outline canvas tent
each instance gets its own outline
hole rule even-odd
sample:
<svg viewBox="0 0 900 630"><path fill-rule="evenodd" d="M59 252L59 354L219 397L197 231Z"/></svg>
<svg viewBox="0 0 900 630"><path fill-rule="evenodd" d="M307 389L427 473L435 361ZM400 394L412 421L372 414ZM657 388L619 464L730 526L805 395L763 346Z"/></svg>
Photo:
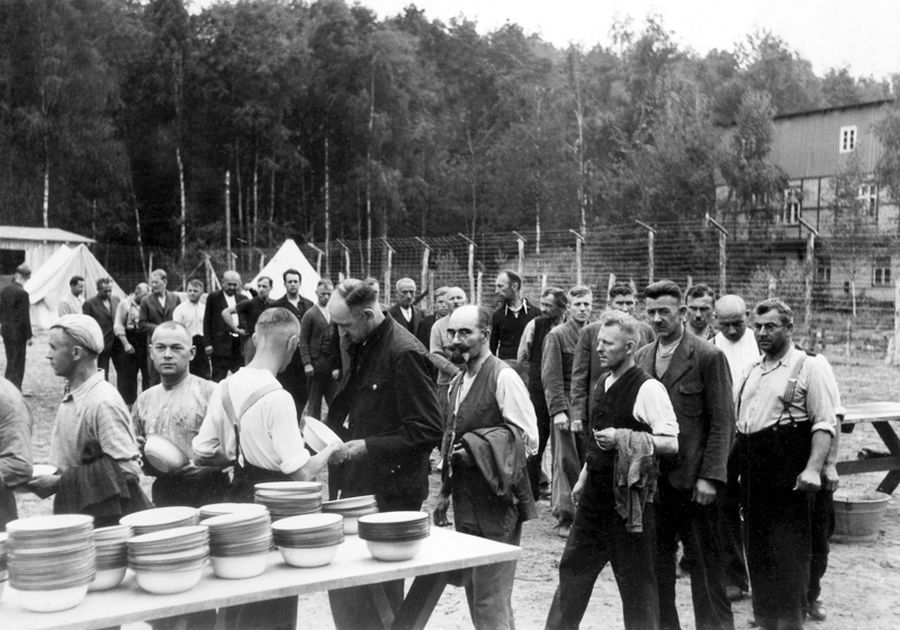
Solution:
<svg viewBox="0 0 900 630"><path fill-rule="evenodd" d="M48 329L58 318L57 309L59 300L69 291L69 281L72 276L82 276L85 280L85 299L96 295L96 281L102 277L109 277L109 274L83 243L73 248L62 245L36 270L24 286L29 295L31 305L30 312L32 326ZM113 280L113 295L121 299L126 295Z"/></svg>
<svg viewBox="0 0 900 630"><path fill-rule="evenodd" d="M287 239L280 248L251 282L255 289L258 278L262 276L267 276L273 279L273 287L269 295L270 299L280 299L285 293L282 275L285 270L292 268L299 271L302 279L300 293L304 297L315 303L317 298L315 293L320 277L301 251L293 239Z"/></svg>

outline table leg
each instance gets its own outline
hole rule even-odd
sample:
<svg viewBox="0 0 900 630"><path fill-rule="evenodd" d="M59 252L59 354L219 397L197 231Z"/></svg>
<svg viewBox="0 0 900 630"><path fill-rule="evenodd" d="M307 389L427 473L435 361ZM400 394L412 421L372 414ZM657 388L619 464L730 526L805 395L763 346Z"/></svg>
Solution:
<svg viewBox="0 0 900 630"><path fill-rule="evenodd" d="M392 627L395 630L423 630L427 623L448 581L449 574L445 573L440 573L419 576L415 578L397 614Z"/></svg>
<svg viewBox="0 0 900 630"><path fill-rule="evenodd" d="M387 629L393 627L396 612L391 604L390 600L387 596L383 584L373 584L365 587L365 590L373 600L375 610L377 611L380 621L380 627Z"/></svg>
<svg viewBox="0 0 900 630"><path fill-rule="evenodd" d="M873 426L892 455L900 455L900 439L891 426L889 422L873 422ZM892 494L900 482L900 470L891 470L885 477L876 489L887 494Z"/></svg>

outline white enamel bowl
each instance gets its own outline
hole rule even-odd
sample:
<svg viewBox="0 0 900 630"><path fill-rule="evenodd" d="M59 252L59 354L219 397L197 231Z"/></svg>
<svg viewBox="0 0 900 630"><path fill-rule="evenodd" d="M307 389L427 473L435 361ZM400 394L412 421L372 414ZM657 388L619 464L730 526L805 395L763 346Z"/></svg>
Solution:
<svg viewBox="0 0 900 630"><path fill-rule="evenodd" d="M152 594L171 594L183 592L189 590L198 584L202 576L203 569L201 565L184 571L135 571L136 580L140 588Z"/></svg>
<svg viewBox="0 0 900 630"><path fill-rule="evenodd" d="M333 545L325 547L312 547L300 548L278 547L286 563L292 566L304 568L310 568L328 565L334 558L340 545Z"/></svg>
<svg viewBox="0 0 900 630"><path fill-rule="evenodd" d="M89 584L84 584L61 589L45 590L17 590L19 602L23 608L33 612L56 612L70 609L78 605L86 596Z"/></svg>
<svg viewBox="0 0 900 630"><path fill-rule="evenodd" d="M420 551L425 539L421 538L416 540L400 541L381 541L365 540L370 553L375 559L383 561L404 561L414 558Z"/></svg>
<svg viewBox="0 0 900 630"><path fill-rule="evenodd" d="M109 590L118 587L124 578L127 566L121 566L121 567L105 569L98 569L93 582L88 586L88 590L92 592Z"/></svg>
<svg viewBox="0 0 900 630"><path fill-rule="evenodd" d="M226 579L243 579L257 576L263 573L267 566L267 562L268 553L241 556L221 557L210 556L214 574L218 577Z"/></svg>

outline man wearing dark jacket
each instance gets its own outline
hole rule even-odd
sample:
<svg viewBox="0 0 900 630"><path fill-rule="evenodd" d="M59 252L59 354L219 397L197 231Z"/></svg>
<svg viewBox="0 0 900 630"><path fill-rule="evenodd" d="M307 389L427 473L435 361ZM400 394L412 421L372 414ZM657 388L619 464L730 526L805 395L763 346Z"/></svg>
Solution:
<svg viewBox="0 0 900 630"><path fill-rule="evenodd" d="M321 279L316 287L317 304L306 311L301 321L300 341L298 346L308 380L309 392L309 414L320 420L323 398L330 407L337 388L337 381L332 378L332 343L333 329L327 307L334 286L329 279Z"/></svg>
<svg viewBox="0 0 900 630"><path fill-rule="evenodd" d="M451 314L447 334L451 342L451 361L465 368L465 372L455 378L450 388L450 411L442 449L444 471L441 497L435 513L435 523L444 521L451 491L457 531L513 545L519 545L523 521L537 516L525 466L525 458L537 451L538 434L534 410L524 384L513 369L489 352L487 343L490 335L491 313L483 307L465 305ZM516 561L474 568L465 585L473 627L486 630L514 628L511 599ZM511 456L518 465L489 477L484 474L484 462L505 461ZM505 426L511 439L499 442L485 434L486 430ZM491 450L486 457L465 447L469 438L479 441ZM498 449L502 457L491 457ZM506 491L499 495L498 486Z"/></svg>
<svg viewBox="0 0 900 630"><path fill-rule="evenodd" d="M300 420L308 398L307 378L302 358L298 347L284 371L278 375L277 379L290 394L294 400L298 419ZM299 292L302 280L301 273L297 270L292 268L283 272L283 281L286 294L274 302L271 306L287 308L296 318L299 324L307 310L313 306L312 302L301 296Z"/></svg>
<svg viewBox="0 0 900 630"><path fill-rule="evenodd" d="M419 510L428 493L429 452L441 442L442 426L430 361L425 350L415 337L382 311L373 287L361 280L349 279L337 285L327 307L332 320L348 345L350 364L329 413L329 423L345 441L337 458L342 461L342 490L345 497L374 494L380 511ZM335 623L339 629L366 627L378 615L367 598L361 596L358 588L331 590L330 596ZM385 586L388 599L397 605L402 597L402 580Z"/></svg>
<svg viewBox="0 0 900 630"><path fill-rule="evenodd" d="M680 289L674 282L663 280L650 285L645 290L647 313L658 339L635 353L635 363L666 386L679 424L678 458L663 458L660 465L659 496L657 511L657 576L659 592L661 629L676 629L680 627L675 603L676 551L679 537L692 558L691 583L695 622L698 630L719 630L733 628L733 616L725 588L725 569L721 551L717 502L727 480L727 463L735 427L733 394L730 370L723 352L707 342L685 331L683 320L686 311Z"/></svg>
<svg viewBox="0 0 900 630"><path fill-rule="evenodd" d="M165 321L173 320L174 312L180 301L176 294L167 290L167 275L164 269L157 269L150 273L149 282L151 293L142 298L139 309L139 318L138 327L148 344L157 325ZM160 378L147 353L145 354L149 375L149 381L151 385L159 384Z"/></svg>
<svg viewBox="0 0 900 630"><path fill-rule="evenodd" d="M6 355L6 366L5 377L21 390L24 371L26 352L26 347L32 343L32 331L30 321L30 310L29 297L23 286L31 276L31 271L27 264L23 263L17 267L13 282L0 292L0 335L3 341Z"/></svg>
<svg viewBox="0 0 900 630"><path fill-rule="evenodd" d="M421 311L413 305L415 299L417 290L415 281L410 278L402 278L396 282L397 303L389 308L389 314L402 326L418 338L418 330L423 317Z"/></svg>
<svg viewBox="0 0 900 630"><path fill-rule="evenodd" d="M244 301L247 297L237 292L241 285L241 276L234 271L225 271L222 280L222 289L209 294L204 312L203 329L203 339L205 352L211 359L212 372L211 380L218 382L225 378L230 370L234 374L243 364L239 334L227 326L221 315L223 311Z"/></svg>
<svg viewBox="0 0 900 630"><path fill-rule="evenodd" d="M109 277L98 278L96 283L97 294L84 302L83 309L83 314L87 315L96 320L100 327L104 337L104 349L98 358L98 367L104 371L106 380L109 380L109 364L111 356L115 356L117 376L121 365L118 361L119 353L113 355L113 347L118 341L115 336L114 331L115 316L118 308L119 299L112 295L112 281Z"/></svg>

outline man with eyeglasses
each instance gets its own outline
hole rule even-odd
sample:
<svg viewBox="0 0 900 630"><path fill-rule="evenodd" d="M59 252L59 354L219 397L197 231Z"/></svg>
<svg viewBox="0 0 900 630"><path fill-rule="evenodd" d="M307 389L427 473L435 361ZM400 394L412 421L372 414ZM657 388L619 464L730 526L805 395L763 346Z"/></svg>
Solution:
<svg viewBox="0 0 900 630"><path fill-rule="evenodd" d="M814 496L823 484L823 472L836 430L836 416L830 372L822 357L809 356L792 343L793 313L787 304L777 299L766 299L756 306L754 328L762 357L746 371L737 394L737 437L730 471L739 481L746 528L747 556L755 620L762 629L794 630L802 627L809 583L812 542L812 509Z"/></svg>

